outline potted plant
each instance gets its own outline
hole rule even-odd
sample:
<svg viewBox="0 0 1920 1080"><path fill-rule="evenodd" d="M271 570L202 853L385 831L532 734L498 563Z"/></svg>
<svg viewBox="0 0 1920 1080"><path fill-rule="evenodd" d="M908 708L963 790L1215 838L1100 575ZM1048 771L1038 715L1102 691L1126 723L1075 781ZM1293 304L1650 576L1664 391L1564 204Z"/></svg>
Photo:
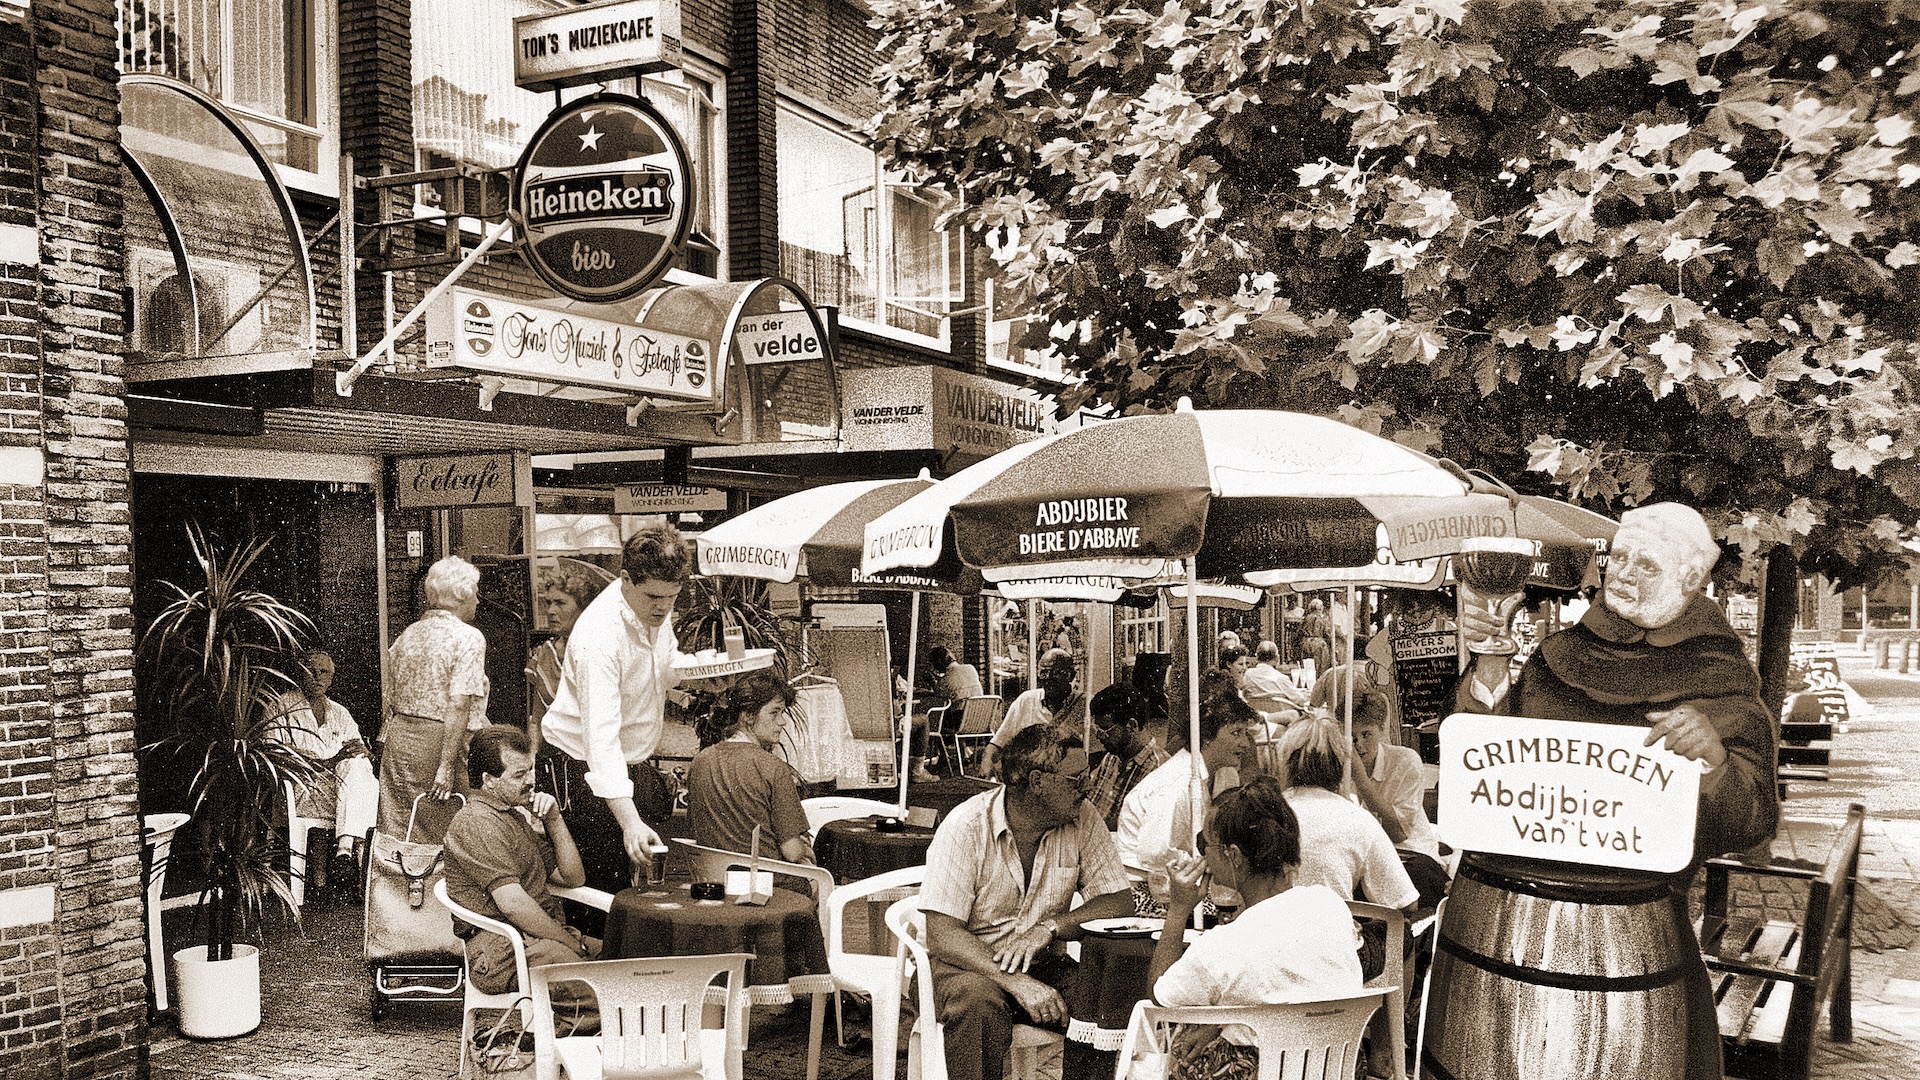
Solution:
<svg viewBox="0 0 1920 1080"><path fill-rule="evenodd" d="M298 917L286 873L275 866L283 852L275 800L288 780L310 784L319 774L317 765L271 736L278 717L273 702L296 683L282 668L313 628L306 615L246 584L247 575L269 545L257 539L231 550L219 550L196 525L185 529L196 575L187 585L161 581L169 600L140 638L142 708L162 735L141 749L189 774L187 795L201 876L194 922L203 943L175 952L181 1033L198 1037L228 1037L253 1031L260 1022L258 948L245 940L255 934L270 903L276 898Z"/></svg>
<svg viewBox="0 0 1920 1080"><path fill-rule="evenodd" d="M768 602L766 581L736 576L695 576L687 581L674 618L674 627L681 651L690 653L707 647L719 652L725 651L725 632L736 628L742 631L745 648L774 648L774 668L784 675L788 667L788 641Z"/></svg>

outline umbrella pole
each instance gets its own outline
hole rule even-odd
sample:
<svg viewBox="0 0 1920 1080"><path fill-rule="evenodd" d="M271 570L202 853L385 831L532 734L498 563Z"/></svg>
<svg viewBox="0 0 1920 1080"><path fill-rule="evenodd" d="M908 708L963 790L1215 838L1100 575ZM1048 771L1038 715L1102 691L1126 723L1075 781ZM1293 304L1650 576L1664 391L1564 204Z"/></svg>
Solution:
<svg viewBox="0 0 1920 1080"><path fill-rule="evenodd" d="M899 781L899 796L900 818L905 818L908 802L908 784L911 773L911 727L913 712L921 598L921 592L916 590L911 593L910 609L909 649L906 662L906 684L905 709L902 722Z"/></svg>
<svg viewBox="0 0 1920 1080"><path fill-rule="evenodd" d="M1034 689L1040 686L1037 668L1038 648L1038 601L1030 599L1026 602L1026 613L1029 630L1029 647L1026 689Z"/></svg>
<svg viewBox="0 0 1920 1080"><path fill-rule="evenodd" d="M1351 739L1354 703L1355 667L1355 639L1359 630L1355 588L1350 582L1346 587L1346 608L1349 621L1344 662L1344 713L1346 745L1350 750L1345 757L1345 774L1342 785L1350 790L1352 766Z"/></svg>
<svg viewBox="0 0 1920 1080"><path fill-rule="evenodd" d="M1197 560L1188 557L1186 590L1189 728L1189 747L1192 772L1189 788L1192 820L1196 828L1204 828L1207 789L1201 747L1200 684L1197 611ZM1196 906L1193 915L1194 929L1202 929L1200 907ZM1183 849L1190 849L1194 842L1191 836L1182 838Z"/></svg>

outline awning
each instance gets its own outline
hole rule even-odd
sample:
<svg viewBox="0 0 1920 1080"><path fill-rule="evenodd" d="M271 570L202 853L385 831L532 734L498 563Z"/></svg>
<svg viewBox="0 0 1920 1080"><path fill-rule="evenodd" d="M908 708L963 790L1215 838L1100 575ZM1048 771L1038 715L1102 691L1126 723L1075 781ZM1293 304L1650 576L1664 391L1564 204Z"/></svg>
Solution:
<svg viewBox="0 0 1920 1080"><path fill-rule="evenodd" d="M185 83L161 77L129 73L121 79L121 149L127 172L125 192L129 290L132 298L130 353L137 369L142 361L244 357L253 365L275 355L310 362L315 345L315 306L311 273L292 202L270 164L238 122L209 97Z"/></svg>

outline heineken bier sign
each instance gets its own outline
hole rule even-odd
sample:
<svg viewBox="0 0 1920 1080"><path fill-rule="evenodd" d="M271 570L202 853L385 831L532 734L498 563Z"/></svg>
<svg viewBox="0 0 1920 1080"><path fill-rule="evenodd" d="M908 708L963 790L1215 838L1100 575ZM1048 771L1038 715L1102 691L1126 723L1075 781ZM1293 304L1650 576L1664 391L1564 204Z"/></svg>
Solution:
<svg viewBox="0 0 1920 1080"><path fill-rule="evenodd" d="M566 297L589 302L612 302L631 297L658 279L685 242L690 224L689 159L682 142L663 116L644 101L624 95L602 94L575 101L553 112L534 135L519 163L514 203L524 225L526 258L543 280Z"/></svg>

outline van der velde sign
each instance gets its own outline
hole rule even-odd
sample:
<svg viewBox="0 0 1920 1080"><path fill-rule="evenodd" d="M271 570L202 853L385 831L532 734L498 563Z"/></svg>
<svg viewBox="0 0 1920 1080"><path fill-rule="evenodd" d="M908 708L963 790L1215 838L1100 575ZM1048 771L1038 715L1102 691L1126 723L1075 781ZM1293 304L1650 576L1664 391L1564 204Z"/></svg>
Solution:
<svg viewBox="0 0 1920 1080"><path fill-rule="evenodd" d="M682 401L707 402L715 399L713 344L706 340L456 287L438 298L426 313L426 354L428 367L450 367L542 381L601 387Z"/></svg>
<svg viewBox="0 0 1920 1080"><path fill-rule="evenodd" d="M686 240L690 222L689 158L678 136L662 116L643 100L622 95L600 94L574 102L550 114L531 140L519 163L514 203L525 231L525 255L538 274L561 294L580 300L610 302L636 295L660 276Z"/></svg>

